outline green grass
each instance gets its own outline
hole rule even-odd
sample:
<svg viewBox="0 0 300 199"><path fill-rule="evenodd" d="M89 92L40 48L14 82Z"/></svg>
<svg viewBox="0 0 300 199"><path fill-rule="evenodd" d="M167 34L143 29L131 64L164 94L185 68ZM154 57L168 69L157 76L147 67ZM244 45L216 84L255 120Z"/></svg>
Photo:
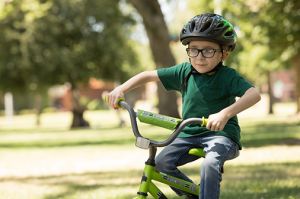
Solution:
<svg viewBox="0 0 300 199"><path fill-rule="evenodd" d="M300 126L298 122L292 123L284 122L271 121L267 122L260 122L253 125L249 125L245 124L241 135L242 141L243 146L248 147L261 147L269 145L300 145Z"/></svg>
<svg viewBox="0 0 300 199"><path fill-rule="evenodd" d="M125 146L134 143L134 137L129 126L121 129L115 126L97 127L89 129L70 130L66 128L51 128L13 129L0 129L0 148L37 148L60 147L72 147L88 145L89 146L93 145L97 146L102 145L118 146L123 145ZM262 147L270 145L300 145L300 125L296 122L280 122L272 120L270 121L261 121L254 123L243 123L242 131L241 135L242 139L242 143L244 147ZM156 127L152 127L148 125L142 125L141 130L142 133L151 138L161 140L167 137L170 131Z"/></svg>
<svg viewBox="0 0 300 199"><path fill-rule="evenodd" d="M300 162L296 162L292 163L268 164L259 165L228 167L224 176L224 185L222 191L222 198L227 198L260 199L268 198L273 199L283 199L294 198L292 199L300 198L300 170L299 166Z"/></svg>
<svg viewBox="0 0 300 199"><path fill-rule="evenodd" d="M52 169L45 168L45 173L35 173L35 169L41 171L42 167L59 165L59 160L70 157L78 157L78 162L70 162L70 164L82 164L89 160L87 158L105 154L98 154L112 149L123 150L133 147L134 138L129 127L117 128L117 123L115 119L115 115L110 112L89 113L88 117L91 119L92 129L68 130L68 123L70 119L68 114L48 114L43 116L41 128L34 127L34 118L28 115L18 116L16 121L18 125L11 127L0 125L0 199L91 199L95 198L112 199L126 199L133 198L137 190L140 181L141 169L132 169L117 171L104 171L100 168L78 172L68 172L68 165L64 166L64 171L60 173L54 172L46 173ZM226 165L222 183L221 199L293 199L300 198L300 161L296 161L249 165ZM242 120L242 144L248 148L259 148L263 154L264 147L272 145L300 146L300 126L298 121L272 117L267 117L252 121ZM168 130L142 125L143 132L149 137L156 139L162 139L167 136ZM1 167L23 169L31 172L20 175L2 175ZM198 181L198 167L184 167L184 171L194 180ZM168 187L162 186L170 198L176 198ZM0 123L4 125L4 120L0 117ZM10 164L21 164L19 165L8 165Z"/></svg>
<svg viewBox="0 0 300 199"><path fill-rule="evenodd" d="M1 179L0 184L0 197L14 199L27 198L33 199L37 198L50 199L86 199L95 198L118 199L128 199L133 198L137 190L140 179L141 170L128 170L130 171L102 172L63 175L17 178L9 178ZM300 162L293 163L267 164L251 166L228 166L223 177L221 199L230 199L234 198L239 199L295 199L300 198L300 170L299 166ZM193 178L197 179L198 168L184 169L185 172ZM164 189L171 198L176 198L174 194L165 186ZM18 193L11 189L18 187ZM25 197L30 194L30 196Z"/></svg>

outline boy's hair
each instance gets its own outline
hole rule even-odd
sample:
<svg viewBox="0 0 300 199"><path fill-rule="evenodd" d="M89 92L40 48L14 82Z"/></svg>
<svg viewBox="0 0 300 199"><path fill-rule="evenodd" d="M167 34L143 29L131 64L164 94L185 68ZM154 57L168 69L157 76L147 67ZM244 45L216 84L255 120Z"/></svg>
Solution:
<svg viewBox="0 0 300 199"><path fill-rule="evenodd" d="M192 18L183 28L180 34L180 39L183 45L187 45L190 41L195 40L205 40L214 42L220 45L223 50L233 51L236 45L237 36L232 24L221 16L216 14L210 13L206 13L204 14L198 15Z"/></svg>

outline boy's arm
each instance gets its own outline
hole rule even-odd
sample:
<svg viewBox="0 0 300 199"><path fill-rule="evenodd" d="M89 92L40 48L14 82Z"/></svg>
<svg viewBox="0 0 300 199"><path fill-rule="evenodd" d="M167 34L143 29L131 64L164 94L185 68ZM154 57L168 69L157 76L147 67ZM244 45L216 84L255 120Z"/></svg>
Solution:
<svg viewBox="0 0 300 199"><path fill-rule="evenodd" d="M116 109L117 107L118 99L124 97L124 94L128 92L133 89L143 85L149 82L155 81L159 81L159 78L156 70L152 70L154 71L145 71L138 74L134 76L119 86L117 87L106 96L107 97L107 101L110 105L111 106Z"/></svg>
<svg viewBox="0 0 300 199"><path fill-rule="evenodd" d="M226 124L230 118L234 116L252 106L258 102L261 98L259 92L253 87L248 89L242 97L233 104L224 109L218 113L210 115L207 127L209 130L216 131L223 130Z"/></svg>

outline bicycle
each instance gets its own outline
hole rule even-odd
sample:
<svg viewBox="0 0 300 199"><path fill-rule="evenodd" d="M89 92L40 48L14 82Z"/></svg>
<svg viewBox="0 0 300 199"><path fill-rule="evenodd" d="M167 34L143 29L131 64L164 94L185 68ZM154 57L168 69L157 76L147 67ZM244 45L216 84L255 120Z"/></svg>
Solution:
<svg viewBox="0 0 300 199"><path fill-rule="evenodd" d="M190 124L199 124L206 127L207 121L204 117L200 118L191 118L184 120L163 115L142 110L138 110L135 112L133 108L124 101L124 99L120 99L118 105L122 108L128 111L130 118L131 125L133 133L136 138L136 146L142 149L149 149L149 156L145 164L139 188L137 195L134 199L147 199L148 193L156 199L167 199L164 193L155 185L153 181L159 182L182 191L195 197L199 196L199 185L172 176L158 171L155 168L155 158L157 150L157 147L163 147L169 145L178 135L184 127ZM165 128L173 131L168 138L163 141L156 141L142 136L139 131L137 123L137 118L141 122ZM205 158L205 153L203 148L192 148L189 150L189 154Z"/></svg>

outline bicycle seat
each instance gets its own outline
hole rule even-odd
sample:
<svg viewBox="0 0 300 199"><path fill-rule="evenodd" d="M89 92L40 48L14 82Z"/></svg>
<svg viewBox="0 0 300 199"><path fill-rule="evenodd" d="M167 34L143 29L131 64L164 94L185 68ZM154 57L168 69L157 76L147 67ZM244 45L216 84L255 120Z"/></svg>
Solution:
<svg viewBox="0 0 300 199"><path fill-rule="evenodd" d="M200 157L205 157L206 154L203 148L191 148L188 153L191 155L194 155Z"/></svg>

